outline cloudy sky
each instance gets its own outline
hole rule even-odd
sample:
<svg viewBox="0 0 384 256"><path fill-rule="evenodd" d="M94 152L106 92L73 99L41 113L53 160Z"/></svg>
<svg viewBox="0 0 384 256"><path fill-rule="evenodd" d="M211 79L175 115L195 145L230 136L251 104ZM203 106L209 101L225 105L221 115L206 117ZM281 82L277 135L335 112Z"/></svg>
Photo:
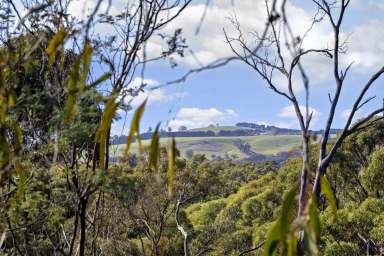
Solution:
<svg viewBox="0 0 384 256"><path fill-rule="evenodd" d="M241 121L261 123L293 128L299 127L292 109L288 101L270 90L254 71L241 62L234 62L224 67L196 74L188 78L186 82L143 93L132 103L134 108L148 96L149 100L142 122L142 130L155 126L159 122L176 129L182 125L192 128L206 126L210 124L234 124ZM171 34L176 28L182 28L189 47L185 58L177 59L179 66L171 69L168 61L162 61L148 66L145 78L149 86L156 86L178 78L189 69L232 54L224 39L223 28L230 34L235 32L227 19L235 13L247 35L254 31L259 31L264 27L265 21L264 0L238 0L232 5L232 0L212 0L202 27L198 36L195 32L204 9L204 1L197 0L178 18L163 31ZM346 39L348 53L342 56L341 63L344 67L353 62L352 68L341 97L341 102L337 110L334 126L341 128L352 106L354 98L366 80L384 64L384 15L384 1L374 0L353 0L346 15L341 38ZM310 98L310 108L314 115L312 128L321 129L324 125L329 107L328 93L333 93L332 67L328 59L321 56L311 56L304 61L310 78L311 85ZM297 35L302 35L309 26L315 10L313 5L307 0L290 1L288 10L290 21ZM303 48L331 47L331 28L326 21L315 26L304 42ZM360 117L381 105L384 96L383 81L381 78L366 96L378 95L376 99L359 112ZM123 118L113 125L113 134L127 133L123 129L125 119L128 127L132 116L131 112L126 115L120 112ZM159 54L163 48L159 38L154 38L148 45L149 54ZM117 11L123 6L121 0L112 0L112 11ZM295 90L300 99L305 95L299 82ZM75 5L72 11L78 16L82 16L82 9ZM133 83L141 83L137 77Z"/></svg>

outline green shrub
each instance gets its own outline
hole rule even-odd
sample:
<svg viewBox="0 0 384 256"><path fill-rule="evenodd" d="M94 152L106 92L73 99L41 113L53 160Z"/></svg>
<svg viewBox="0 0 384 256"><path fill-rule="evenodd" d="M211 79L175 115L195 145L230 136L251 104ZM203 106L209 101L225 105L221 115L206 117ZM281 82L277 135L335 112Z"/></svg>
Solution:
<svg viewBox="0 0 384 256"><path fill-rule="evenodd" d="M329 244L327 244L325 250L325 254L323 255L330 256L358 256L359 254L358 246L356 244L352 243L345 242L341 241L342 242L333 242Z"/></svg>
<svg viewBox="0 0 384 256"><path fill-rule="evenodd" d="M215 219L218 213L225 207L226 203L226 199L217 199L219 200L214 200L203 203L197 203L190 206L186 210L188 218L191 222L194 227L197 228L203 225L207 225L213 222L214 222Z"/></svg>
<svg viewBox="0 0 384 256"><path fill-rule="evenodd" d="M370 157L368 166L363 171L361 174L361 177L363 184L368 191L378 196L382 193L383 193L384 173L384 147L381 147L373 152Z"/></svg>

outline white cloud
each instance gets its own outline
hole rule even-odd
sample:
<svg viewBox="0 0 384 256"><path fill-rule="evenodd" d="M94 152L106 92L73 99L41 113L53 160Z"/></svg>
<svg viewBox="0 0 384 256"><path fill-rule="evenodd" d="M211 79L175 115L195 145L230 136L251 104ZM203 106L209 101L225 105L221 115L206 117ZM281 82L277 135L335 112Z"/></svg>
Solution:
<svg viewBox="0 0 384 256"><path fill-rule="evenodd" d="M238 1L232 6L230 1L213 1L208 11L200 33L195 36L195 30L204 8L204 3L192 5L165 31L171 31L177 27L183 28L183 34L187 39L187 43L194 52L196 56L187 55L182 61L193 66L200 62L205 64L220 57L225 57L232 54L228 45L224 42L223 27L232 37L237 35L229 21L228 17L235 13L240 22L243 34L247 41L252 44L252 32L259 32L263 30L266 18L264 1ZM380 66L384 57L384 30L376 29L384 26L384 22L372 21L368 22L369 18L365 18L359 23L348 27L341 37L347 39L348 52L340 59L345 66L354 61L353 71L365 72L369 69ZM323 55L314 53L303 58L303 64L310 78L310 84L317 85L332 78L332 60ZM331 49L333 45L333 33L327 18L315 25L307 35L302 45L303 49ZM316 10L315 6L309 8L305 8L288 1L287 8L288 18L296 36L302 36L311 25ZM368 5L378 8L384 8L384 4L378 1L370 0ZM294 90L299 91L303 89L299 78L295 76ZM281 78L276 76L279 88L286 89L286 82L281 82ZM289 59L289 53L284 49L283 54L285 58ZM355 15L354 10L349 10L347 16ZM200 61L195 61L195 57Z"/></svg>
<svg viewBox="0 0 384 256"><path fill-rule="evenodd" d="M257 123L261 125L271 126L275 126L281 128L295 128L297 126L297 122L294 120L289 120L288 122L286 121L275 121L271 122L267 121L258 121Z"/></svg>
<svg viewBox="0 0 384 256"><path fill-rule="evenodd" d="M360 110L356 112L355 113L353 118L352 123L358 120L359 119L364 117L370 113L370 111L367 111L363 109ZM341 110L340 116L343 122L345 123L348 119L351 113L352 109L346 109L342 111Z"/></svg>
<svg viewBox="0 0 384 256"><path fill-rule="evenodd" d="M175 96L166 94L165 90L161 89L155 89L157 90L149 91L147 90L143 92L140 92L133 100L131 104L134 107L136 107L140 105L146 99L148 99L147 103L148 105L161 102L168 102L174 99L174 97Z"/></svg>
<svg viewBox="0 0 384 256"><path fill-rule="evenodd" d="M68 9L68 13L80 20L84 20L88 18L88 16L92 13L96 6L97 1L95 0L74 0L69 2ZM115 1L111 1L111 5L109 5L109 1L102 1L98 10L98 14L102 13L106 13L108 10L108 14L115 15L122 11L122 9L128 4L120 0L113 0Z"/></svg>
<svg viewBox="0 0 384 256"><path fill-rule="evenodd" d="M146 84L148 86L155 86L159 84L158 81L151 79L143 79L139 77L135 77L131 82L129 85L129 87L134 88L136 88L142 85L142 84Z"/></svg>
<svg viewBox="0 0 384 256"><path fill-rule="evenodd" d="M235 117L239 116L238 115L233 109L226 109L227 110L225 112L229 115Z"/></svg>
<svg viewBox="0 0 384 256"><path fill-rule="evenodd" d="M372 70L371 72L377 71L373 68L379 69L383 64L384 54L384 32L380 28L384 26L384 22L375 21L371 21L371 22L353 27L349 34L350 34L348 41L348 53L343 59L346 65L347 64L354 62L353 66L354 70L365 74L368 70Z"/></svg>
<svg viewBox="0 0 384 256"><path fill-rule="evenodd" d="M192 107L190 108L181 108L176 115L175 119L170 121L169 125L172 129L176 130L181 126L186 126L188 129L195 128L205 127L212 124L216 124L217 122L225 120L232 117L237 116L237 114L233 109L228 109L224 112L219 110L215 108L202 109L200 108Z"/></svg>
<svg viewBox="0 0 384 256"><path fill-rule="evenodd" d="M187 40L188 48L184 58L175 57L178 62L184 63L192 67L208 63L220 58L232 55L230 48L225 42L223 27L231 37L237 35L228 18L235 13L241 25L244 37L252 45L254 32L259 32L264 29L266 17L265 1L235 1L233 6L230 0L224 1L217 0L211 2L199 34L195 34L198 25L205 8L204 2L195 3L185 9L183 13L163 29L160 33L171 34L178 28L183 28L183 35ZM348 29L342 33L342 38L347 39L348 52L341 56L342 69L353 61L352 71L361 74L366 74L382 64L384 57L384 30L376 29L384 26L384 22L378 21L366 22L372 18L363 17L358 23L351 26L344 26ZM332 78L332 60L317 53L304 57L302 63L308 75L311 85L319 85ZM295 35L302 36L311 25L315 11L314 5L306 5L306 8L288 0L288 18ZM320 49L333 47L332 31L328 20L324 18L324 21L316 24L306 37L302 45L304 49ZM76 0L70 3L70 11L77 17L84 17L86 12L95 4L95 0ZM166 49L164 42L160 37L155 36L146 45L148 58L158 56ZM374 0L360 1L356 1L358 6L367 6L378 9L384 8L384 4ZM287 83L284 77L275 72L273 78L279 89L287 91ZM110 14L115 14L127 4L121 0L113 0L110 10ZM294 73L293 80L294 89L297 94L304 89L299 75ZM165 100L166 93L158 92L151 97ZM345 15L350 16L355 15L353 7ZM100 30L109 33L114 30L104 28L102 24ZM107 2L99 9L103 12L107 9ZM290 59L287 50L283 50L284 57ZM189 53L189 49L193 51L193 55ZM141 95L141 99L148 95ZM285 45L283 40L281 45Z"/></svg>
<svg viewBox="0 0 384 256"><path fill-rule="evenodd" d="M278 115L279 117L288 119L292 119L296 120L297 118L295 110L296 109L292 106L287 106L283 108L282 108L279 114ZM318 122L321 115L321 113L317 110L311 107L308 108L309 114L313 113L312 114L311 128L312 127L314 127L317 123ZM301 113L305 115L306 108L304 107L306 106L300 106Z"/></svg>
<svg viewBox="0 0 384 256"><path fill-rule="evenodd" d="M375 11L380 11L384 10L384 2L376 0L354 0L356 1L352 1L351 3L354 8L359 11L366 11L370 12Z"/></svg>
<svg viewBox="0 0 384 256"><path fill-rule="evenodd" d="M134 108L138 106L143 103L145 99L149 99L147 101L147 105L153 104L156 103L161 103L173 101L173 100L181 98L185 96L185 93L181 93L169 94L165 91L167 90L161 88L152 90L149 87L148 89L144 89L144 91L140 91L133 99L130 104ZM132 81L129 85L130 88L136 88L140 87L142 83L146 84L147 87L155 86L159 84L156 80L150 79L146 79L142 80L141 78L137 77L132 80ZM127 104L132 98L128 97L124 99Z"/></svg>
<svg viewBox="0 0 384 256"><path fill-rule="evenodd" d="M341 118L344 120L342 121L347 121L350 115L351 111L351 109L345 109L347 110L343 110L341 113Z"/></svg>
<svg viewBox="0 0 384 256"><path fill-rule="evenodd" d="M170 32L177 27L183 28L183 35L186 37L189 48L193 50L194 55L186 54L185 59L178 59L179 61L184 62L191 66L195 66L201 63L206 64L214 60L232 55L230 48L225 41L223 30L224 27L229 37L237 37L238 33L230 22L228 18L235 13L246 41L251 45L254 44L255 39L253 34L262 32L265 27L266 15L265 1L236 1L233 6L230 1L213 1L207 12L202 28L199 34L195 36L195 30L205 7L203 3L194 5L186 9L184 13L164 31ZM332 74L332 67L326 57L318 54L311 54L304 58L303 62L311 78L310 83L317 84L329 78L328 74ZM288 1L288 16L295 35L300 36L306 33L312 22L314 13L292 3ZM307 49L311 48L318 49L330 47L330 29L322 23L318 23L307 36L303 44L303 48ZM283 90L287 90L287 82L275 72L275 79L279 88ZM297 92L303 89L302 83L296 73L294 76L294 88ZM288 60L291 58L289 52L284 46L284 40L282 39L283 56Z"/></svg>

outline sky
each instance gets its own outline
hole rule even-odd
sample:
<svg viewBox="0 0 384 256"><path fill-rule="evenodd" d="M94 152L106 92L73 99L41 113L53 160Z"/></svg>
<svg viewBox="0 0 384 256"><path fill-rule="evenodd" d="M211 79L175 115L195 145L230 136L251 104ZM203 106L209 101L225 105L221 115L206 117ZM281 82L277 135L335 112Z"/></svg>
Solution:
<svg viewBox="0 0 384 256"><path fill-rule="evenodd" d="M211 124L232 125L238 122L251 122L289 128L298 128L298 124L292 107L288 101L272 91L256 72L238 60L220 68L195 74L189 77L185 82L142 93L133 102L133 108L137 107L148 96L148 103L141 124L141 130L145 131L150 127L155 127L159 121L164 127L170 127L176 131L181 125L190 128L204 127ZM172 69L168 59L146 66L145 81L150 87L164 84L178 78L190 69L209 63L219 58L231 56L232 52L225 42L223 29L230 35L236 35L228 18L235 14L238 18L247 39L251 40L251 31L262 31L265 23L264 0L236 0L232 6L232 0L212 0L198 36L195 32L204 9L204 1L197 0L179 17L162 31L171 34L177 28L182 28L188 47L185 58L176 58L178 66ZM351 5L347 11L341 37L347 41L347 52L341 58L341 64L344 68L353 61L352 69L347 77L335 118L333 128L342 128L356 96L369 77L384 65L384 16L384 1L374 0L352 0ZM323 129L330 106L327 93L333 93L335 85L332 74L332 65L328 59L319 55L306 58L303 63L310 78L310 109L313 113L311 129ZM305 0L289 1L288 14L295 34L302 35L310 25L315 9L311 1ZM312 29L303 43L303 48L318 48L332 45L330 22L321 22ZM383 79L379 79L366 96L378 96L358 113L357 117L361 117L380 107L384 96ZM127 113L119 111L121 119L113 124L112 134L120 135L127 133L133 114L133 110ZM158 37L148 43L147 49L150 55L160 54L164 46ZM112 0L111 12L118 12L123 5L121 0ZM81 16L83 11L79 7L83 2L76 2L71 8L74 15ZM294 87L299 99L303 99L305 92L298 81ZM141 79L137 76L132 83L140 83ZM284 90L284 82L278 84Z"/></svg>

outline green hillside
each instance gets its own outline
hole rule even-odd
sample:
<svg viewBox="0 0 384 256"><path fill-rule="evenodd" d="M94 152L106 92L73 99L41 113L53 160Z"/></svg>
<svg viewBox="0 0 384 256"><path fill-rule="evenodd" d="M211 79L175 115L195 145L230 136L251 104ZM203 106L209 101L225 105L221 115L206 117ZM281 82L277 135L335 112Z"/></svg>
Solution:
<svg viewBox="0 0 384 256"><path fill-rule="evenodd" d="M180 137L176 138L178 148L184 157L187 150L192 150L194 154L199 153L204 154L211 159L212 155L223 157L227 154L230 156L235 156L240 159L246 157L234 144L236 141L241 140L250 144L251 148L254 152L266 155L270 155L289 150L300 145L300 136L294 135L261 135L257 136L226 137ZM119 145L111 145L111 151L113 156L120 156L125 147L124 143ZM161 138L161 144L165 145L169 142L169 138ZM132 152L138 152L137 144L135 143L132 147ZM143 144L146 146L150 144L150 140L145 140Z"/></svg>

